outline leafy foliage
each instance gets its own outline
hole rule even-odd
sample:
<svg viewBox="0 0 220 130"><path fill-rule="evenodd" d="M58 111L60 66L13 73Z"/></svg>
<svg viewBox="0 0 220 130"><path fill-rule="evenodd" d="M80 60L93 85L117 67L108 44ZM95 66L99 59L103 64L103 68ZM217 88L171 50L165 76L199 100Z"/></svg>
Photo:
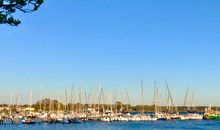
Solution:
<svg viewBox="0 0 220 130"><path fill-rule="evenodd" d="M8 24L12 26L16 26L20 24L22 22L19 20L14 18L14 17L11 15L17 11L20 11L24 13L30 13L36 11L41 6L44 1L45 0L0 0L0 24Z"/></svg>

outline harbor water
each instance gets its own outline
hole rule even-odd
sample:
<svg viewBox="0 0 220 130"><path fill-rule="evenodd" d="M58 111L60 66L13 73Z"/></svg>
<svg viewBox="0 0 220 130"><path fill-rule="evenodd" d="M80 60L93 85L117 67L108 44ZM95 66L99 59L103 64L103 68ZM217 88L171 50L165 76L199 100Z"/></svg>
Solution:
<svg viewBox="0 0 220 130"><path fill-rule="evenodd" d="M92 121L75 124L52 124L42 123L28 124L30 125L24 124L6 124L0 125L0 130L13 130L17 129L22 130L162 130L160 129L169 130L185 130L189 129L204 130L219 130L220 128L220 121L210 120L176 120L174 121L157 121L155 122L151 121L131 122L103 122L95 121L97 122Z"/></svg>

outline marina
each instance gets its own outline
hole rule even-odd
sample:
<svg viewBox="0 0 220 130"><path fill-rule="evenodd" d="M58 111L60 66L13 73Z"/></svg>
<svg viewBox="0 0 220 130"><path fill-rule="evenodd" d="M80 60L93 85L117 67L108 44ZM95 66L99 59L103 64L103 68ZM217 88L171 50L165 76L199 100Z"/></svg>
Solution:
<svg viewBox="0 0 220 130"><path fill-rule="evenodd" d="M0 130L131 130L220 130L220 87L219 83L220 75L220 12L220 0L114 0L8 0L0 0Z"/></svg>
<svg viewBox="0 0 220 130"><path fill-rule="evenodd" d="M56 99L51 97L51 99L47 98L43 99L43 88L41 85L40 98L35 104L32 104L32 96L33 94L31 90L29 97L29 105L24 105L18 104L19 94L16 97L16 103L12 105L12 92L10 95L10 103L1 106L0 117L0 121L1 125L10 124L22 124L26 125L37 124L76 124L94 122L107 122L111 123L120 122L141 122L180 121L184 121L195 120L199 121L204 120L220 120L220 115L216 107L214 111L211 106L207 107L200 108L199 112L194 105L189 106L190 94L188 88L185 94L184 106L181 107L175 106L175 100L173 95L167 83L165 83L167 97L166 101L167 106L160 106L159 99L159 89L154 81L153 104L150 106L144 104L144 87L142 79L140 93L141 105L132 106L129 104L124 104L117 99L117 92L116 90L114 96L109 96L110 99L106 98L107 93L104 91L99 82L98 88L100 88L98 94L96 93L98 99L98 103L93 103L89 102L85 89L83 93L80 86L78 89L78 94L75 93L73 84L70 91L65 88L64 93L63 102L59 101L60 97ZM126 89L127 102L130 103L130 98L127 90ZM192 102L194 102L194 93L193 91L192 98ZM74 101L76 97L77 94L78 98L78 101ZM107 100L111 100L111 103L107 102ZM89 97L93 94L89 93ZM203 109L205 111L200 111Z"/></svg>

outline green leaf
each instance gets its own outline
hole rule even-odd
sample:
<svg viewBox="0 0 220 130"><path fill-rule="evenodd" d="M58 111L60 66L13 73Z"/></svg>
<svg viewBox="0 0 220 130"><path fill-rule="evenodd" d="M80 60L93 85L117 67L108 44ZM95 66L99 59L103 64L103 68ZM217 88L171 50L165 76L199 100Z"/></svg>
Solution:
<svg viewBox="0 0 220 130"><path fill-rule="evenodd" d="M26 0L16 0L16 4L24 6L26 5Z"/></svg>
<svg viewBox="0 0 220 130"><path fill-rule="evenodd" d="M3 23L4 18L3 14L0 14L0 23Z"/></svg>
<svg viewBox="0 0 220 130"><path fill-rule="evenodd" d="M34 7L34 11L36 11L40 6L39 5L35 5Z"/></svg>
<svg viewBox="0 0 220 130"><path fill-rule="evenodd" d="M41 5L44 1L45 0L37 0L37 4Z"/></svg>

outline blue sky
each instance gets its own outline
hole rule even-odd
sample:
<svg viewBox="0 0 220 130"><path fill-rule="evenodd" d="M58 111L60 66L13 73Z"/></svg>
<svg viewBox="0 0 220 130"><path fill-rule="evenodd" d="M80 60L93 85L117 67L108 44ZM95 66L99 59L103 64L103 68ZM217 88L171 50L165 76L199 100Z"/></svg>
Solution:
<svg viewBox="0 0 220 130"><path fill-rule="evenodd" d="M57 1L45 0L45 2L39 10L31 14L27 14L17 13L16 16L22 20L22 24L17 27L11 27L7 25L0 25L0 87L6 90L0 92L1 96L0 103L8 101L10 91L16 92L18 88L22 93L22 101L27 102L28 94L30 90L34 91L34 101L39 97L40 85L43 82L45 97L52 90L57 92L64 93L64 87L70 87L73 81L77 88L80 84L89 91L92 88L96 88L99 79L103 86L106 90L113 91L117 85L124 96L125 88L128 88L133 104L140 102L140 79L142 78L144 82L145 92L145 103L152 104L153 82L157 81L162 94L165 90L164 79L168 82L172 90L174 91L179 105L183 104L184 91L188 87L195 89L198 94L198 105L220 105L219 99L220 59L219 57L220 53L220 14L219 1L195 0L186 0L182 1L168 0L152 0L148 1L144 0L98 0L88 1L77 0Z"/></svg>

